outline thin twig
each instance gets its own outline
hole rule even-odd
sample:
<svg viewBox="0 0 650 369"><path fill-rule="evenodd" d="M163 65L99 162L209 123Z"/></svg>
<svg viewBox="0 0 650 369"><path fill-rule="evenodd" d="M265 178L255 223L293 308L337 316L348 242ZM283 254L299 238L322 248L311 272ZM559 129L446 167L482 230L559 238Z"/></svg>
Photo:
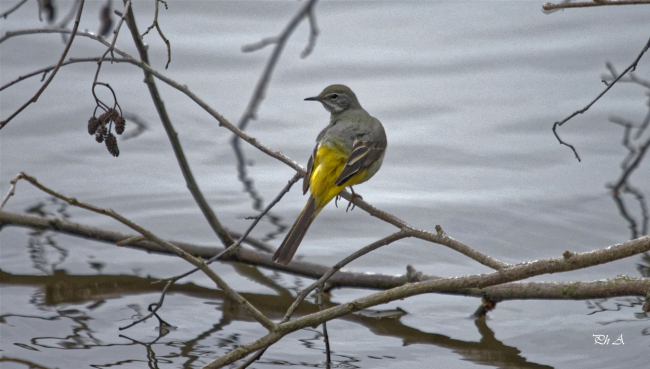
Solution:
<svg viewBox="0 0 650 369"><path fill-rule="evenodd" d="M372 206L359 197L355 197L352 201L356 206L367 212L371 215L391 224L405 232L408 236L418 238L448 247L467 256L484 265L496 270L508 267L510 264L497 259L470 247L448 236L437 225L438 233L434 233L413 227L404 221L398 218L393 215L378 209ZM351 197L350 193L344 190L339 195L350 202Z"/></svg>
<svg viewBox="0 0 650 369"><path fill-rule="evenodd" d="M0 122L0 130L10 121L27 107L31 104L36 102L42 93L47 87L53 79L59 69L61 65L64 61L67 54L71 46L77 32L85 0L81 0L79 5L77 14L75 22L73 28L70 33L71 35L65 48L55 68L52 72L49 77L33 97L29 100L15 112L6 119Z"/></svg>
<svg viewBox="0 0 650 369"><path fill-rule="evenodd" d="M151 26L149 26L145 32L140 36L140 39L143 39L148 32L155 27L157 30L160 36L165 43L167 47L168 59L165 69L167 69L171 61L171 49L169 40L163 34L158 22L159 7L159 3L162 2L165 6L166 9L168 9L168 6L165 0L155 0L155 12L154 19Z"/></svg>
<svg viewBox="0 0 650 369"><path fill-rule="evenodd" d="M576 2L550 3L546 3L542 5L544 11L548 11L569 8L592 7L601 6L624 5L631 5L650 4L650 0L595 0L593 1L580 2Z"/></svg>
<svg viewBox="0 0 650 369"><path fill-rule="evenodd" d="M0 205L0 212L2 212L2 210L8 201L10 197L14 196L17 183L17 182L20 178L20 174L15 177L10 182L11 186L7 194Z"/></svg>
<svg viewBox="0 0 650 369"><path fill-rule="evenodd" d="M270 202L268 206L261 213L256 216L254 221L237 241L223 251L217 254L206 262L208 264L218 259L225 254L234 252L241 244L264 216L268 213L272 207L276 205L281 199L290 189L301 177L297 172L288 182L285 186L272 202Z"/></svg>
<svg viewBox="0 0 650 369"><path fill-rule="evenodd" d="M243 184L243 188L246 193L248 193L252 200L252 208L257 211L261 211L264 203L264 199L255 188L253 179L248 176L246 167L249 165L245 157L243 148L239 144L239 140L231 144L234 151L236 160L237 176L238 180ZM271 239L275 236L281 234L287 227L283 225L280 217L268 213L267 216L268 221L276 227L276 231L266 235L266 239Z"/></svg>
<svg viewBox="0 0 650 369"><path fill-rule="evenodd" d="M138 48L141 56L145 55L143 61L139 61L127 53L115 47L114 51L127 60L124 60L140 68L145 72L154 76L163 82L183 93L216 119L219 123L219 125L224 127L264 153L286 164L290 167L304 175L304 168L299 164L278 151L270 148L236 127L196 95L190 91L188 87L180 84L151 68L148 63L148 59L145 46L141 43ZM43 33L58 33L69 34L71 30L64 30L50 27L48 28L29 29L17 31L10 31L0 38L0 43L10 38L23 35ZM78 31L77 35L90 38L108 46L110 45L106 40L92 33L83 31ZM160 105L156 105L157 109L165 109L160 99ZM129 23L129 18L127 18L127 26ZM176 132L172 132L175 137Z"/></svg>
<svg viewBox="0 0 650 369"><path fill-rule="evenodd" d="M117 26L113 32L113 38L111 43L106 50L102 55L97 63L97 67L92 85L91 91L97 105L106 111L107 111L111 108L101 101L97 96L95 92L95 86L104 86L108 88L113 95L114 103L113 109L117 105L121 111L122 110L119 106L116 95L114 91L109 85L104 83L98 82L98 77L101 69L102 63L108 53L111 53L112 61L114 60L113 53L118 36L122 25L125 19L125 15L131 7L131 0L125 0L125 6Z"/></svg>
<svg viewBox="0 0 650 369"><path fill-rule="evenodd" d="M360 257L383 246L384 246L396 241L407 237L406 232L400 231L379 240L361 249L350 255L336 264L326 273L322 277L300 292L300 293L287 311L283 319L283 323L289 320L299 305L308 295L312 291L320 286L324 286L330 277L346 265Z"/></svg>
<svg viewBox="0 0 650 369"><path fill-rule="evenodd" d="M331 355L329 338L327 328L325 320L322 324L323 329L323 333L326 351L326 368L329 369L331 364ZM319 311L323 311L323 304L324 284L321 284L318 289L317 298L317 302L319 307Z"/></svg>
<svg viewBox="0 0 650 369"><path fill-rule="evenodd" d="M157 303L150 304L149 314L146 315L136 320L125 326L117 328L120 330L125 330L145 321L157 314L157 311L162 307L166 293L170 287L174 284L175 280L171 279L172 280L167 280L167 282L161 293L159 300ZM155 306L152 308L150 307Z"/></svg>
<svg viewBox="0 0 650 369"><path fill-rule="evenodd" d="M122 25L125 19L126 14L129 10L131 6L131 0L127 0L124 9L123 14L120 19L116 27L113 32L113 37L112 41L110 45L107 49L102 55L97 63L97 67L93 82L92 92L96 100L99 100L95 95L94 88L97 83L98 77L101 67L102 63L106 56L109 52L112 54Z"/></svg>
<svg viewBox="0 0 650 369"><path fill-rule="evenodd" d="M116 245L121 247L127 245L140 242L141 241L145 240L145 238L144 237L140 235L140 236L131 237L123 240L116 243Z"/></svg>
<svg viewBox="0 0 650 369"><path fill-rule="evenodd" d="M256 354L252 356L245 362L240 366L236 369L243 369L247 368L254 362L258 360L259 360L266 350L266 348L259 350Z"/></svg>
<svg viewBox="0 0 650 369"><path fill-rule="evenodd" d="M570 147L573 151L578 161L580 161L580 157L575 149L572 145L565 142L560 138L556 131L556 127L564 125L563 124L575 116L579 114L583 114L585 112L594 104L612 87L629 71L635 71L637 65L641 58L650 46L650 38L640 53L630 66L629 66L613 81L607 85L607 86L596 98L583 108L575 112L567 117L563 120L554 123L552 129L553 132L560 144Z"/></svg>
<svg viewBox="0 0 650 369"><path fill-rule="evenodd" d="M8 15L15 11L19 8L25 3L28 1L26 0L21 0L12 7L0 15L0 17L6 19Z"/></svg>
<svg viewBox="0 0 650 369"><path fill-rule="evenodd" d="M14 80L0 87L0 91L1 91L16 84L34 76L42 74L46 74L55 68L56 68L56 65L52 65L47 67L46 67L24 75L20 76ZM91 58L71 58L61 64L61 67L76 63L91 62L97 63L101 58L99 57L95 57ZM120 62L128 62L128 60L119 58L111 61Z"/></svg>

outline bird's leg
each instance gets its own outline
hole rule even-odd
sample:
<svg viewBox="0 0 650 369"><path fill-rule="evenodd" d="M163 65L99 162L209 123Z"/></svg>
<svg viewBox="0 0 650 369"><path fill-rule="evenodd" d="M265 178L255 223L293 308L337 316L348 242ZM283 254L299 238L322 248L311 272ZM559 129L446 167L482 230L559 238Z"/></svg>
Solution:
<svg viewBox="0 0 650 369"><path fill-rule="evenodd" d="M352 194L350 198L349 203L346 209L346 213L350 207L351 205L352 207L350 211L352 211L355 207L356 206L353 202L355 198L363 199L361 195L356 194L351 185L350 188Z"/></svg>
<svg viewBox="0 0 650 369"><path fill-rule="evenodd" d="M335 198L335 205L338 209L338 205L337 202L340 198L340 196L338 193Z"/></svg>

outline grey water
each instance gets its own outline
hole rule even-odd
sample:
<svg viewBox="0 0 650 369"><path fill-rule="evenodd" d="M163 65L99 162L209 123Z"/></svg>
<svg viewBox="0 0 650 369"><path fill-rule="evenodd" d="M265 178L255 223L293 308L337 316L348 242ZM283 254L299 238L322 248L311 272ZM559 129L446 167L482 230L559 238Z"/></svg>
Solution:
<svg viewBox="0 0 650 369"><path fill-rule="evenodd" d="M646 90L633 83L618 83L588 111L560 127L557 132L578 151L581 162L553 136L551 125L591 102L605 87L606 61L621 72L636 58L648 40L648 6L599 7L542 13L542 1L394 2L319 2L315 11L319 34L311 56L299 57L309 38L309 25L304 21L295 31L282 54L255 119L248 124L247 133L305 166L317 134L328 122L328 114L320 105L302 101L336 82L352 87L364 108L383 122L389 140L383 168L368 182L354 188L367 202L419 228L434 231L437 224L450 236L496 258L513 263L560 256L565 251L584 252L630 240L631 231L605 186L619 177L627 151L621 144L624 128L609 121L613 115L640 123L648 112ZM264 330L219 293L207 277L193 275L166 299L162 317L176 328L160 339L153 320L125 331L117 330L142 314L160 295L146 278L167 278L191 269L181 260L49 232L41 233L19 227L4 227L0 233L0 291L2 368L21 368L20 359L45 368L98 367L136 367L195 368L265 334ZM480 367L630 368L643 366L648 353L650 322L635 297L582 301L505 301L482 322L470 317L481 302L475 298L431 294L394 302L376 309L402 308L408 314L395 321L352 316L328 323L334 364L341 368ZM188 191L139 69L125 63L104 64L98 79L112 85L122 109L147 127L138 137L119 141L120 157L114 158L87 133L86 124L96 105L90 91L97 64L81 63L62 67L43 95L0 131L0 193L4 197L15 174L23 170L54 190L97 206L111 208L164 238L205 245L219 244ZM168 1L168 10L161 6L158 23L171 44L171 63L166 71L167 49L154 29L146 36L152 67L188 88L234 124L241 118L273 47L243 54L241 47L278 34L303 3L271 1ZM228 131L180 92L157 80L161 94L200 187L223 225L242 233L260 207L272 200L294 174L292 169L242 142L249 187L241 183ZM349 212L330 203L313 224L296 257L329 266L362 247L397 230L357 208ZM443 246L408 238L382 248L348 265L349 270L404 275L407 264L428 275L455 276L489 272L488 268ZM312 280L260 268L221 263L214 267L222 277L276 320L292 294ZM0 44L0 84L57 62L65 45L58 33L15 37ZM295 332L273 346L253 368L326 366L319 328ZM127 230L111 219L63 205L21 181L4 210L18 212L34 209L101 228ZM297 184L251 234L277 247L306 200ZM612 278L620 274L639 277L640 256L582 270L533 278L538 281L574 281ZM42 83L39 75L0 92L0 116L5 119L33 95ZM0 22L0 32L41 27L36 2L29 2ZM67 57L99 57L107 48L93 40L77 36ZM100 276L121 286L112 292L55 296L62 289L84 291ZM88 1L79 27L96 33L102 1ZM142 33L153 19L154 1L132 4ZM650 176L646 159L628 180L648 196ZM342 303L375 291L338 288L326 303ZM116 46L137 56L130 34L123 27ZM648 54L638 63L637 76L650 79ZM612 342L622 337L623 345L596 345L594 335L608 335ZM631 215L641 224L639 203L626 196ZM72 1L55 1L60 19L72 5ZM127 121L127 134L137 131L134 121ZM1 0L0 13L15 2ZM98 90L102 99L113 99L106 90ZM317 310L311 299L307 311Z"/></svg>

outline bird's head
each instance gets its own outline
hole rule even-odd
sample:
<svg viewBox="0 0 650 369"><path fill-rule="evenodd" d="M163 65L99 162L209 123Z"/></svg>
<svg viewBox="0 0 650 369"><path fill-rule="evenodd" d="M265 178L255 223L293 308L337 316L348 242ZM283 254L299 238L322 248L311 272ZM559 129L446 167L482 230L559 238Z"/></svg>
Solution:
<svg viewBox="0 0 650 369"><path fill-rule="evenodd" d="M339 113L351 108L361 108L356 96L352 90L348 87L343 85L336 84L327 87L317 96L306 98L305 101L316 101L321 102L325 109L334 114Z"/></svg>

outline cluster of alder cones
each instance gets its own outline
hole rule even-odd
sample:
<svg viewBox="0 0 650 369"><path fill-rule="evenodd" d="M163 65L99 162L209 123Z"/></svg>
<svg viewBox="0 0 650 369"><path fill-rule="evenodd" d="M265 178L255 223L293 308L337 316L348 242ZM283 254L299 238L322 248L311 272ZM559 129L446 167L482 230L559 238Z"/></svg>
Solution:
<svg viewBox="0 0 650 369"><path fill-rule="evenodd" d="M124 132L125 126L125 118L119 114L117 110L113 109L110 109L98 117L93 116L88 120L88 133L95 136L96 141L100 143L104 142L110 154L116 157L119 156L119 150L116 137L111 131L112 124L114 123L115 131L119 136Z"/></svg>

